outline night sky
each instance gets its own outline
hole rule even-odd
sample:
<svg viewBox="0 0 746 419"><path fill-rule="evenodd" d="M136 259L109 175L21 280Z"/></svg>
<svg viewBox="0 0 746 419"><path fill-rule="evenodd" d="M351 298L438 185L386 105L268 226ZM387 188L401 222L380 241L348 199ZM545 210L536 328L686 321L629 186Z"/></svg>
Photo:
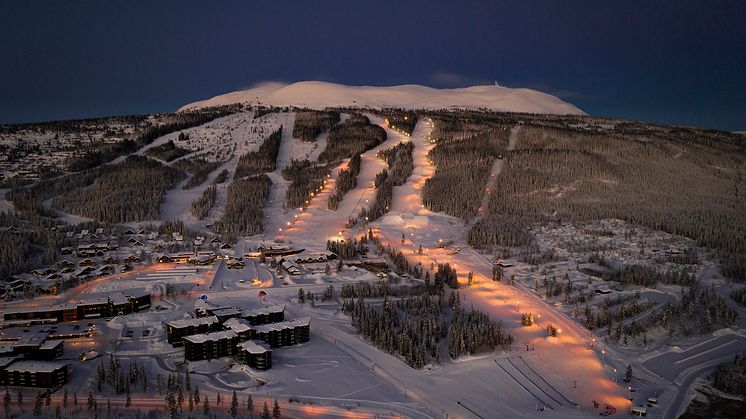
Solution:
<svg viewBox="0 0 746 419"><path fill-rule="evenodd" d="M234 2L146 1L2 1L0 9L0 123L6 123L171 111L186 103L271 80L286 81L321 80L354 85L387 85L415 83L438 87L456 87L497 82L508 87L528 87L555 94L593 115L695 125L726 130L746 130L746 1L459 1L447 2L425 1L238 1Z"/></svg>

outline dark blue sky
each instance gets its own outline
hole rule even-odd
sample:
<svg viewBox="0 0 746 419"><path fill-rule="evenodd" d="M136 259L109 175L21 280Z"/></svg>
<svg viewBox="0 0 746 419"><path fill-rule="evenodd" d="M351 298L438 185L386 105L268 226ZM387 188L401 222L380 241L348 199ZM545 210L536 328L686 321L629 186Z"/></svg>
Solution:
<svg viewBox="0 0 746 419"><path fill-rule="evenodd" d="M4 0L0 8L0 122L20 122L174 110L182 104L250 86L263 80L322 80L348 84L385 85L411 83L450 87L497 81L506 86L536 88L562 97L591 114L695 125L729 130L746 129L746 1L453 1L257 1L24 1Z"/></svg>

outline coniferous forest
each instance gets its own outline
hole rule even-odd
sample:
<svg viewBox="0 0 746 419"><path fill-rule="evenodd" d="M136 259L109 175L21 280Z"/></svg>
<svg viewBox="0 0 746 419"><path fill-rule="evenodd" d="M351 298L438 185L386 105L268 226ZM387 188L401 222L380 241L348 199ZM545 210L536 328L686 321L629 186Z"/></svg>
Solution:
<svg viewBox="0 0 746 419"><path fill-rule="evenodd" d="M236 237L240 235L251 235L261 233L263 229L263 209L269 196L271 181L265 173L254 177L235 179L228 188L228 196L222 218L212 226L218 233L226 235L231 241L235 241Z"/></svg>
<svg viewBox="0 0 746 419"><path fill-rule="evenodd" d="M645 131L636 126L596 132L563 126L524 126L519 133L515 150L506 154L504 167L498 179L490 200L487 217L476 224L469 233L469 243L479 247L495 245L520 246L531 242L527 228L539 222L588 220L615 218L695 239L700 245L718 250L723 262L723 273L731 278L746 282L746 218L741 210L743 198L746 145L729 137L690 131L684 128L678 130L650 127Z"/></svg>
<svg viewBox="0 0 746 419"><path fill-rule="evenodd" d="M314 164L307 160L293 160L290 165L283 168L281 174L285 180L291 181L286 192L284 208L300 208L308 205L312 197L321 191L330 172L327 166Z"/></svg>
<svg viewBox="0 0 746 419"><path fill-rule="evenodd" d="M357 154L350 159L350 160L347 168L340 171L336 180L335 188L335 192L329 196L328 207L331 210L336 210L347 192L353 189L357 186L357 177L360 171L361 159L361 154Z"/></svg>
<svg viewBox="0 0 746 419"><path fill-rule="evenodd" d="M436 168L434 176L427 180L422 190L423 204L432 211L441 212L467 220L475 216L485 193L485 188L493 163L504 154L508 143L509 130L507 126L498 126L481 133L474 134L464 138L452 134L446 138L437 137L437 144L428 155ZM442 122L436 121L436 127Z"/></svg>
<svg viewBox="0 0 746 419"><path fill-rule="evenodd" d="M393 197L393 188L404 184L413 171L413 156L414 144L411 142L404 142L381 152L379 156L387 162L388 168L377 174L375 180L376 194L369 207L361 212L360 216L370 221L376 220L388 212L391 206Z"/></svg>
<svg viewBox="0 0 746 419"><path fill-rule="evenodd" d="M282 135L282 126L277 131L273 132L261 145L257 151L250 152L240 157L234 173L234 179L271 172L276 169L276 162L279 151Z"/></svg>
<svg viewBox="0 0 746 419"><path fill-rule="evenodd" d="M339 122L340 118L339 112L335 111L298 111L295 117L295 121L293 129L293 137L298 138L304 141L313 141L321 134L326 132Z"/></svg>
<svg viewBox="0 0 746 419"><path fill-rule="evenodd" d="M359 114L352 114L348 120L341 124L335 125L331 130L328 138L326 147L319 156L318 160L321 162L332 162L341 160L362 153L383 143L386 139L386 134L384 129L377 125L371 124L368 118Z"/></svg>

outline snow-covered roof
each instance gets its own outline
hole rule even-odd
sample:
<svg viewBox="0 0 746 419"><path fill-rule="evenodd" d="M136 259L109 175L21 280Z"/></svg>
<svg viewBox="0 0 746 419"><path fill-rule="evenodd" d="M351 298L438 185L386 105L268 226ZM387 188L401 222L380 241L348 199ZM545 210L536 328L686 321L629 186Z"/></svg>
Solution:
<svg viewBox="0 0 746 419"><path fill-rule="evenodd" d="M252 327L258 332L263 332L278 331L289 328L293 328L305 326L310 326L310 316L305 318L295 319L293 320L254 326Z"/></svg>
<svg viewBox="0 0 746 419"><path fill-rule="evenodd" d="M203 343L209 341L217 341L225 339L232 339L237 336L235 332L231 330L226 330L204 334L200 334L188 336L183 338L183 339L192 343Z"/></svg>
<svg viewBox="0 0 746 419"><path fill-rule="evenodd" d="M22 372L41 373L45 372L50 373L69 365L61 362L41 361L23 361L18 361L11 364L6 368L6 371L11 372Z"/></svg>
<svg viewBox="0 0 746 419"><path fill-rule="evenodd" d="M255 354L262 354L268 352L272 352L272 349L265 343L261 341L255 340L247 340L249 341L242 342L236 345L240 350L244 350L250 353Z"/></svg>
<svg viewBox="0 0 746 419"><path fill-rule="evenodd" d="M216 316L209 316L207 317L203 317L186 319L182 319L174 320L167 322L167 325L176 328L183 328L191 326L208 325L220 322Z"/></svg>
<svg viewBox="0 0 746 419"><path fill-rule="evenodd" d="M254 309L248 309L241 312L241 317L252 317L262 315L267 315L273 313L277 313L284 312L286 306L282 305L275 305L273 306L256 308Z"/></svg>
<svg viewBox="0 0 746 419"><path fill-rule="evenodd" d="M245 332L251 329L251 326L243 320L236 318L231 318L224 322L222 325L237 333Z"/></svg>

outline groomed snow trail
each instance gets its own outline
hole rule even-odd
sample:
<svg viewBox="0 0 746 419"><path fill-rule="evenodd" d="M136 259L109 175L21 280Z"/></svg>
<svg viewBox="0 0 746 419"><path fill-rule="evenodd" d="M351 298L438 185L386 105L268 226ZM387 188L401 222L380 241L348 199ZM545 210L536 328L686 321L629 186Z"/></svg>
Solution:
<svg viewBox="0 0 746 419"><path fill-rule="evenodd" d="M493 163L487 183L485 192L479 208L475 217L471 220L470 224L474 224L482 218L486 212L489 205L490 199L498 178L503 169L504 161L502 158L498 158ZM517 136L520 129L520 125L512 127L508 144L506 148L506 152L512 151L515 147L517 142Z"/></svg>

